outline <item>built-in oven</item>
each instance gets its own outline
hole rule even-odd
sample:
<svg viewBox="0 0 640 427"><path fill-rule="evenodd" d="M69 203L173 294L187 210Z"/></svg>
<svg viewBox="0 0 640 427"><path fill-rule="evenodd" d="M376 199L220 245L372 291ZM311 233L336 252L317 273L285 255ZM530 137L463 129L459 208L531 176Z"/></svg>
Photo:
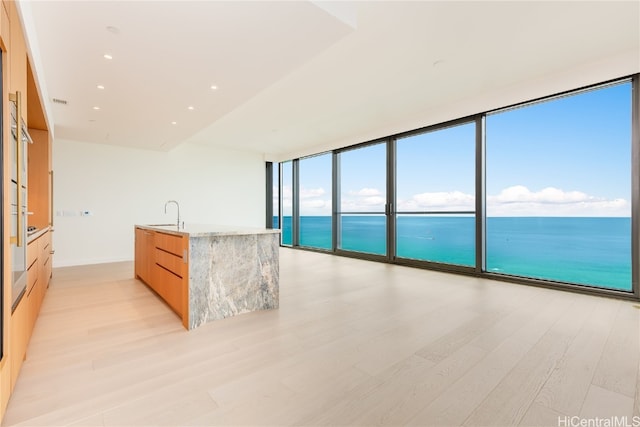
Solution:
<svg viewBox="0 0 640 427"><path fill-rule="evenodd" d="M10 232L12 276L12 309L13 311L26 291L27 277L26 253L27 245L27 226L26 222L27 208L27 145L31 140L24 122L21 116L21 93L10 94L11 118L11 131L12 137L10 143L11 147L10 154L11 173L10 200L11 223Z"/></svg>

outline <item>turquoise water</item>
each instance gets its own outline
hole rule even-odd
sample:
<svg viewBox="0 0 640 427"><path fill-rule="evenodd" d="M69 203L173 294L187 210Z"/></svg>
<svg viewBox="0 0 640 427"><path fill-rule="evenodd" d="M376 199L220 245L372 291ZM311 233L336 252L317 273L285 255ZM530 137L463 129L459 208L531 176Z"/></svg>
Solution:
<svg viewBox="0 0 640 427"><path fill-rule="evenodd" d="M631 218L588 217L489 217L487 221L486 257L487 261L487 271L498 273L595 286L604 288L631 291ZM397 245L396 252L398 257L475 267L475 219L471 216L462 217L420 216L399 216L397 218ZM386 254L386 217L379 215L342 216L341 239L340 249L383 255ZM301 216L300 221L300 245L331 250L331 217ZM283 217L283 244L291 244L291 217Z"/></svg>

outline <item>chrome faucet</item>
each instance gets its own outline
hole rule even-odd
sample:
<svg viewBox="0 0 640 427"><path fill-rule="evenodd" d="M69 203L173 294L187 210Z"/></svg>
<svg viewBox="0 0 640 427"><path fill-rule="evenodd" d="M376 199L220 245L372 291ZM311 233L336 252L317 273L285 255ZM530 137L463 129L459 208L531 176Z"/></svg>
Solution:
<svg viewBox="0 0 640 427"><path fill-rule="evenodd" d="M177 207L177 227L179 230L180 226L180 210L178 202L174 200L170 200L165 203L164 209L165 215L167 212L167 205L174 202Z"/></svg>

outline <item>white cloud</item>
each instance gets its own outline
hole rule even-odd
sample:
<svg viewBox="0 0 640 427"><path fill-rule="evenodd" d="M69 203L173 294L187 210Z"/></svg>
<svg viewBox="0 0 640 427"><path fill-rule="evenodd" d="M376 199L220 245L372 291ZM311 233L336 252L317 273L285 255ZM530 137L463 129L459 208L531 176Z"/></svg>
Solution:
<svg viewBox="0 0 640 427"><path fill-rule="evenodd" d="M631 216L631 205L629 201L621 198L611 199L593 196L580 191L567 191L553 187L544 188L538 191L533 191L521 184L502 189L497 195L487 195L487 216ZM458 191L448 192L427 192L416 194L408 199L398 201L398 210L402 211L475 210L475 199L473 195ZM347 212L383 212L386 201L382 192L374 188L364 188L357 191L350 191L342 195L341 210ZM301 197L300 201L301 215L331 215L331 199L321 187L316 189L301 189ZM283 190L283 207L291 212L292 201L291 196L291 187L285 186ZM277 209L277 201L273 204Z"/></svg>
<svg viewBox="0 0 640 427"><path fill-rule="evenodd" d="M569 203L586 202L593 198L582 192L576 191L571 191L567 192L553 187L548 187L543 189L538 192L532 192L527 187L520 185L516 185L502 190L497 196L488 196L488 203L496 202L497 203L512 203L531 202L557 204Z"/></svg>
<svg viewBox="0 0 640 427"><path fill-rule="evenodd" d="M487 200L488 216L630 216L631 210L629 201L622 199L609 199L592 196L580 191L565 191L551 186L538 191L532 191L521 184L503 189L498 195L488 195Z"/></svg>
<svg viewBox="0 0 640 427"><path fill-rule="evenodd" d="M409 200L398 200L398 210L405 211L418 211L441 210L459 210L471 211L475 210L475 198L473 195L464 193L460 191L454 191L450 192L427 192L414 195Z"/></svg>
<svg viewBox="0 0 640 427"><path fill-rule="evenodd" d="M342 198L341 210L345 212L364 212L362 211L376 212L374 211L384 212L384 208L386 201L386 199L380 196L369 196L371 197L349 198Z"/></svg>
<svg viewBox="0 0 640 427"><path fill-rule="evenodd" d="M285 199L291 199L292 197L292 190L291 186L284 185L282 189L282 197Z"/></svg>
<svg viewBox="0 0 640 427"><path fill-rule="evenodd" d="M318 199L314 200L305 200L301 201L300 206L302 216L303 215L313 213L314 210L316 214L322 213L326 213L327 215L331 213L331 200L325 200ZM325 212L318 212L323 211Z"/></svg>
<svg viewBox="0 0 640 427"><path fill-rule="evenodd" d="M302 187L300 190L300 198L302 199L313 198L322 196L326 193L324 189L323 188L309 189Z"/></svg>
<svg viewBox="0 0 640 427"><path fill-rule="evenodd" d="M384 208L386 201L384 194L379 189L373 188L363 188L359 190L353 190L343 193L340 210L344 212L384 212Z"/></svg>
<svg viewBox="0 0 640 427"><path fill-rule="evenodd" d="M357 191L353 191L353 190L348 192L348 195L353 196L381 196L382 194L383 193L379 190L374 188L364 188Z"/></svg>

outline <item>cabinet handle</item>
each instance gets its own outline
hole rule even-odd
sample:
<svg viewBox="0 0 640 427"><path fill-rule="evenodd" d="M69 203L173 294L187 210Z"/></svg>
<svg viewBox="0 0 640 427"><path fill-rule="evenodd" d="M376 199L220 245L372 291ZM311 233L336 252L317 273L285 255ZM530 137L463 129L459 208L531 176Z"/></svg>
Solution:
<svg viewBox="0 0 640 427"><path fill-rule="evenodd" d="M23 160L22 145L22 131L21 92L17 90L15 94L9 94L9 99L16 104L16 156L17 186L17 208L18 212L17 221L17 246L21 248L24 244L24 236L22 232L22 229L24 225L23 211L22 180L22 164Z"/></svg>

